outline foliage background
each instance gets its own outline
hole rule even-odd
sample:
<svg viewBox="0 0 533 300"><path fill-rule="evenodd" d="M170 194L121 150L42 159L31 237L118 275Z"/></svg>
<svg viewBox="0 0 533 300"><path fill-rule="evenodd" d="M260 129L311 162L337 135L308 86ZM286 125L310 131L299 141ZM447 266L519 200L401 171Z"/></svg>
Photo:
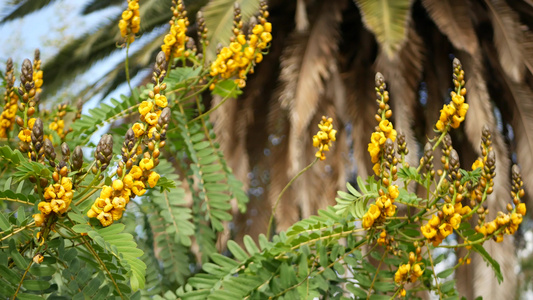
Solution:
<svg viewBox="0 0 533 300"><path fill-rule="evenodd" d="M491 77L471 59L473 73L493 97L493 106L477 107L476 123L487 113L492 116L493 125L501 131L502 147L508 149L510 158L521 163L516 137L520 132L512 122L514 114L501 108L521 103L527 107L533 101L530 93L532 82L530 65L523 71L504 70L516 61L501 62L504 68L497 70L497 48L506 41L482 33L491 26L490 14L471 14L477 8L487 12L487 1L470 1L466 8L457 1L449 1L451 8L468 14L440 15L428 8L433 1L415 1L411 14L415 20L410 23L421 36L410 36L404 53L400 53L399 60L389 60L380 52L372 34L365 29L357 6L352 1L337 1L325 10L326 1L271 1L273 23L277 29L271 53L260 67L239 102L226 104L212 120L222 125L217 133L222 139L236 141L234 145L224 145L227 157L240 179L245 179L251 200L247 215L238 216L233 227L238 242L245 233L255 236L264 231L271 201L295 172L305 165L295 157L310 157L302 154L309 141L298 140L296 146L287 143L296 132L313 132L318 114L337 115L344 132L334 157L295 186L294 190L310 191L299 195L288 193L279 210L284 212L277 227L284 229L300 218L314 214L316 210L334 202L334 192L347 180L353 180L356 174L366 176L368 166L360 162L368 159L364 151L369 138L356 134L362 131L369 135L372 128L363 124L374 115L372 88L374 68L386 73L387 78L406 78L404 82L391 82L393 102L396 94L400 104L396 114L400 116L401 104L415 107L408 115L415 120L414 140L425 135L424 128L430 128L425 120L436 119L432 116L446 99L434 91L447 91L449 56L453 54L467 56L474 46L468 43L469 34L473 34L483 49L484 62L493 61ZM32 56L34 48L40 47L44 65L65 46L85 33L96 33L106 20L115 18L122 10L119 1L110 1L115 5L86 16L80 13L91 1L63 1L55 0L43 9L12 21L3 22L0 29L7 34L0 35L0 62L13 56L15 63ZM94 78L103 78L98 82L99 94L85 94L85 112L100 101L107 102L118 94L127 93L127 86L120 83L120 67L125 50L119 50L93 66L75 81L51 94L49 98L59 103L84 92L86 87L95 85ZM531 274L533 233L531 221L524 223L518 239L498 255L503 256L518 249L519 260L512 260L504 272L521 283L530 282ZM527 16L531 15L532 5L529 1L516 1L510 8L521 23L525 37L531 38ZM439 24L446 23L464 25L462 40L450 41L438 30L445 31ZM164 34L166 27L156 27L153 31L144 35L131 51L143 50L150 40ZM317 192L305 183L322 179L326 188L320 197L311 197ZM291 98L317 102L313 111L305 111L306 103L289 103ZM524 64L532 57L525 46L522 53L509 53L509 57L522 57ZM141 83L149 70L140 68L133 84ZM470 141L468 129L453 137L458 141ZM300 85L319 87L311 92L298 95ZM0 8L6 15L10 13L11 3L5 0ZM313 63L299 61L295 58L303 52L311 53L307 59ZM139 65L147 66L152 56L146 55L139 58ZM527 135L533 119L526 113L524 120ZM422 76L421 69L426 70L421 85L412 75ZM516 82L510 79L521 71L524 79ZM506 18L513 14L501 8L498 12ZM474 31L468 34L467 24L475 22ZM464 154L476 147L465 143ZM483 279L474 270L474 281ZM511 101L509 91L519 92ZM235 121L234 115L246 116ZM526 190L533 188L526 180ZM441 81L442 87L431 87ZM93 61L78 61L91 65ZM480 100L486 100L487 96L478 96ZM521 289L533 289L522 284ZM344 116L339 107L345 107ZM298 204L290 200L299 198ZM279 109L280 103L287 111ZM231 238L227 235L220 240Z"/></svg>

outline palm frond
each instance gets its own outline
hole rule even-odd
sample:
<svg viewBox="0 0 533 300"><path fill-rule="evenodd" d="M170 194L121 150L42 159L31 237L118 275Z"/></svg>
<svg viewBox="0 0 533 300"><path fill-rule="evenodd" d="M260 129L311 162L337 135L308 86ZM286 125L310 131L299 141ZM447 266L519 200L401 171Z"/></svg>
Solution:
<svg viewBox="0 0 533 300"><path fill-rule="evenodd" d="M495 1L484 0L488 8L488 13L493 26L495 44L499 55L499 59L505 73L515 81L518 82L523 79L525 69L522 45L523 36L520 27L519 18L518 14L514 11L502 0L493 0Z"/></svg>
<svg viewBox="0 0 533 300"><path fill-rule="evenodd" d="M0 24L6 23L8 21L14 20L23 17L39 10L43 8L56 0L25 0L18 4L14 10L10 12L6 15L0 20Z"/></svg>
<svg viewBox="0 0 533 300"><path fill-rule="evenodd" d="M470 10L467 2L459 0L423 0L422 4L438 27L440 31L446 35L455 48L460 49L472 54L479 48L474 26L470 14Z"/></svg>
<svg viewBox="0 0 533 300"><path fill-rule="evenodd" d="M82 13L80 14L87 15L100 10L106 9L112 6L117 6L121 5L125 3L125 1L121 0L109 0L105 1L97 0L93 0L87 3L86 3L81 12Z"/></svg>
<svg viewBox="0 0 533 300"><path fill-rule="evenodd" d="M364 24L375 36L385 54L391 59L399 49L400 50L407 37L408 20L410 19L410 15L412 0L354 0L360 10Z"/></svg>

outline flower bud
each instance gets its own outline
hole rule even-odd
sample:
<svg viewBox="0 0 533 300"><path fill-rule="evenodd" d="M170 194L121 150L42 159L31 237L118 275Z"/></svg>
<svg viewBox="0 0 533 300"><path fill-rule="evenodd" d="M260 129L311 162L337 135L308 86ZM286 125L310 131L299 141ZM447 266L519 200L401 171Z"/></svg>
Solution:
<svg viewBox="0 0 533 300"><path fill-rule="evenodd" d="M77 145L75 148L72 155L71 162L73 171L77 171L77 170L81 169L81 168L83 164L83 152L81 146Z"/></svg>

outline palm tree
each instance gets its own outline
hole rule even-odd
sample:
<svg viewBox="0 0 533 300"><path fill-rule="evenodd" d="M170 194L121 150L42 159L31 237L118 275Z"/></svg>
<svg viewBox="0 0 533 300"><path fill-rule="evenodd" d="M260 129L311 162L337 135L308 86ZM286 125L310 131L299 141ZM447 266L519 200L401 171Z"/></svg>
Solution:
<svg viewBox="0 0 533 300"><path fill-rule="evenodd" d="M335 192L356 174L364 177L370 174L371 167L366 148L376 124L373 117L375 110L373 83L376 70L384 74L390 88L395 127L405 134L410 152L407 160L415 166L425 136L433 137L433 125L443 104L448 101L452 57L459 57L463 63L467 78L467 101L471 107L463 127L453 133L454 144L462 154L462 166L469 166L479 154L481 129L484 123L492 128L499 175L489 202L492 216L499 210L503 210L509 196L511 160L522 166L526 189L533 190L533 93L533 3L529 0L420 0L299 0L293 1L271 0L269 4L274 31L271 52L258 67L240 99L226 103L212 115L221 145L236 174L249 185L251 199L247 213L238 217L235 224L239 235L248 234L254 236L265 231L272 203L289 179L314 158L314 153L309 145L316 124L322 115L334 117L340 138L325 164L320 164L302 176L284 196L276 216L278 230L283 230L300 218L310 216L318 209L334 203ZM115 51L118 29L116 19L70 43L50 62L44 63L45 93L52 94L71 76L80 74L95 62ZM507 238L502 244L489 243L487 251L501 262L505 281L500 287L480 258L474 255L472 265L462 267L457 274L458 289L469 299L481 294L485 299L511 299L515 292L514 267L516 263L513 241ZM225 42L229 36L233 2L240 2L245 22L258 7L258 1L213 0L208 1L185 1L191 20L200 8L208 22L211 56L218 42ZM141 3L142 32L147 32L161 27L170 17L170 1L147 0ZM130 60L133 75L147 65L162 41L161 34L145 44ZM11 19L42 7L51 1L21 0L17 9L2 20ZM126 79L121 64L98 84L109 92ZM83 13L90 13L112 5L123 5L124 1L90 1Z"/></svg>

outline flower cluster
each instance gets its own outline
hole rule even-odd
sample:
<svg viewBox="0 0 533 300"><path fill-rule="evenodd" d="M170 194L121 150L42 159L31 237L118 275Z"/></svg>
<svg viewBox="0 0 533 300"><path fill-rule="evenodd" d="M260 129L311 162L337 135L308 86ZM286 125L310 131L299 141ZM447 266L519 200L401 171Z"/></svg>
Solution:
<svg viewBox="0 0 533 300"><path fill-rule="evenodd" d="M66 114L67 104L61 104L56 108L58 109L53 121L49 124L49 129L56 132L58 135L60 139L64 139L68 131L65 131L65 124L63 118ZM51 141L54 141L52 135L49 136L49 137Z"/></svg>
<svg viewBox="0 0 533 300"><path fill-rule="evenodd" d="M322 116L322 119L318 126L320 130L312 137L313 143L313 147L319 148L315 155L319 159L323 160L327 159L324 152L329 151L330 147L332 146L332 142L336 141L336 130L334 129L332 124L333 120L332 118L327 118L326 116Z"/></svg>
<svg viewBox="0 0 533 300"><path fill-rule="evenodd" d="M522 187L523 183L520 175L518 166L514 165L512 169L512 180L513 178L511 194L513 198L514 207L510 204L507 205L508 213L498 212L498 216L493 220L484 224L480 227L476 227L477 231L481 233L485 236L495 234L494 238L496 242L502 242L505 234L513 235L518 230L518 226L522 223L523 218L527 211L525 203L520 202L520 200L525 194L525 193Z"/></svg>
<svg viewBox="0 0 533 300"><path fill-rule="evenodd" d="M37 226L42 226L46 219L52 212L58 215L65 213L68 209L71 203L73 196L74 191L73 190L72 179L68 177L62 177L57 183L51 184L45 188L44 193L44 197L45 201L41 201L38 205L38 208L41 214L34 214L33 217Z"/></svg>
<svg viewBox="0 0 533 300"><path fill-rule="evenodd" d="M120 30L121 35L126 41L126 42L131 44L135 39L135 34L139 32L140 28L140 22L139 5L138 0L128 0L128 6L126 10L122 14L122 19L120 20L118 25Z"/></svg>
<svg viewBox="0 0 533 300"><path fill-rule="evenodd" d="M368 229L376 223L382 223L387 217L391 217L395 215L397 207L394 203L395 200L399 195L398 185L390 185L388 188L388 193L386 193L382 190L379 191L380 195L376 200L374 204L371 204L367 212L364 214L362 224L363 228Z"/></svg>
<svg viewBox="0 0 533 300"><path fill-rule="evenodd" d="M7 134L13 127L17 110L17 105L18 97L14 90L14 86L15 80L13 64L11 57L7 62L6 67L6 71L5 75L6 85L4 96L5 105L2 112L0 116L0 138L7 138Z"/></svg>
<svg viewBox="0 0 533 300"><path fill-rule="evenodd" d="M22 64L20 79L21 82L18 91L21 96L22 100L18 107L24 115L24 119L16 117L15 121L20 126L20 130L18 136L21 142L19 146L20 150L25 153L29 151L29 144L31 141L32 120L36 119L29 119L36 111L38 99L38 94L36 94L35 83L33 80L33 69L31 61L29 59L25 59Z"/></svg>
<svg viewBox="0 0 533 300"><path fill-rule="evenodd" d="M104 185L100 194L86 215L91 218L97 218L103 226L107 226L112 225L113 221L118 220L121 218L126 205L130 200L130 196L132 195L132 191L137 195L141 195L145 193L143 182L133 180L133 175L129 175L128 179L132 179L124 182L119 179L114 180L111 186ZM136 175L137 179L141 176L140 175Z"/></svg>
<svg viewBox="0 0 533 300"><path fill-rule="evenodd" d="M272 30L272 24L266 21L266 17L268 17L268 11L266 11L266 4L262 0L261 9L260 24L251 25L251 33L246 37L239 28L234 28L234 33L236 33L236 39L232 41L228 47L224 47L218 52L216 60L210 65L210 75L214 77L220 75L224 80L236 75L240 78L234 80L241 88L245 86L248 72L253 72L253 66L257 63L261 62L263 58L263 50L267 49L272 38L271 32Z"/></svg>
<svg viewBox="0 0 533 300"><path fill-rule="evenodd" d="M166 131L170 117L170 110L167 98L161 94L166 88L166 84L162 82L166 72L165 54L161 51L157 56L155 68L152 80L154 84L153 90L149 92L148 99L142 102L139 108L141 122L137 122L127 131L122 149L122 158L116 172L118 178L114 180L111 186L105 186L87 214L91 218L97 218L103 226L109 226L115 221L121 218L127 204L133 197L145 195L147 187L154 188L161 176L153 170L159 163L160 148L165 146ZM147 151L143 152L143 145ZM141 154L142 158L138 159Z"/></svg>
<svg viewBox="0 0 533 300"><path fill-rule="evenodd" d="M171 57L176 58L182 56L185 50L186 43L190 39L186 34L189 23L184 7L183 0L178 0L177 3L173 0L173 5L171 8L173 15L172 19L170 22L170 31L164 38L164 43L161 47L161 49L165 54L166 60L170 61Z"/></svg>
<svg viewBox="0 0 533 300"><path fill-rule="evenodd" d="M454 72L453 76L454 80L453 79L456 90L451 92L451 100L452 100L450 104L445 104L441 110L439 120L436 124L437 131L444 132L445 128L449 125L453 128L458 128L463 120L464 121L465 116L468 110L469 106L465 101L464 97L466 93L466 88L464 88L465 83L464 78L464 71L460 62L458 59L454 59Z"/></svg>
<svg viewBox="0 0 533 300"><path fill-rule="evenodd" d="M469 214L472 209L468 206L463 206L459 202L454 205L450 203L447 203L443 205L437 215L433 215L426 225L421 226L421 232L430 243L431 241L436 248L444 239L452 233L454 229L458 229L462 221L463 216Z"/></svg>
<svg viewBox="0 0 533 300"><path fill-rule="evenodd" d="M39 49L35 49L35 56L33 66L33 81L35 82L35 86L36 92L37 94L41 92L41 88L43 84L43 71L41 70L41 66L40 53Z"/></svg>
<svg viewBox="0 0 533 300"><path fill-rule="evenodd" d="M389 99L388 91L385 90L386 86L383 75L379 71L376 75L376 84L377 100L379 107L378 112L375 117L379 124L376 128L376 131L372 133L371 141L368 145L368 151L371 157L371 160L374 165L373 169L376 175L380 175L381 164L380 159L384 153L384 147L385 143L389 138L393 143L396 139L397 133L392 124L388 119L393 115L389 105L387 103Z"/></svg>
<svg viewBox="0 0 533 300"><path fill-rule="evenodd" d="M420 255L421 251L420 252L420 247L417 247L417 255L413 252L409 252L409 259L408 263L400 265L397 270L394 276L394 280L396 284L402 285L408 282L413 283L418 280L418 278L422 276L424 272L424 264L421 262L422 258ZM406 297L406 291L403 287L400 292L400 297Z"/></svg>

